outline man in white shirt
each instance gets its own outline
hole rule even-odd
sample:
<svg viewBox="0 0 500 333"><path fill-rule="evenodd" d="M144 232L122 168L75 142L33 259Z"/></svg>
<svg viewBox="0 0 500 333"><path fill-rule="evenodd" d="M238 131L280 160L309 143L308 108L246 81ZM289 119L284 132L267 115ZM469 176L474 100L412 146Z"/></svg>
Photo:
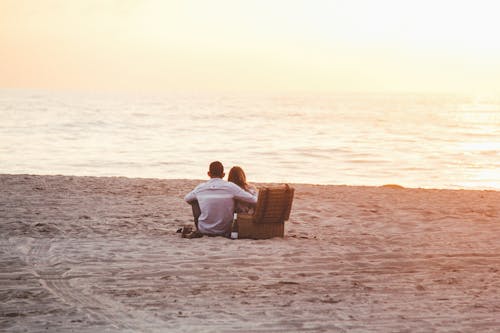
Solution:
<svg viewBox="0 0 500 333"><path fill-rule="evenodd" d="M230 232L235 206L235 200L240 200L246 202L255 204L257 201L257 195L248 193L232 182L228 182L222 179L225 176L223 164L218 161L210 163L208 174L210 180L197 186L196 188L185 196L185 201L191 204L198 202L200 210L197 227L202 234L227 236Z"/></svg>

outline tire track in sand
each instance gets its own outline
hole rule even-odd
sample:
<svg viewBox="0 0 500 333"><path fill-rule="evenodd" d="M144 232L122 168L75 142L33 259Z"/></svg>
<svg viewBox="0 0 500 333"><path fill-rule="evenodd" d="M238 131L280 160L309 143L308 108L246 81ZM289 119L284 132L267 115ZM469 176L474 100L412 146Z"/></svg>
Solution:
<svg viewBox="0 0 500 333"><path fill-rule="evenodd" d="M75 307L84 312L92 321L99 322L103 324L109 324L114 328L122 332L141 330L143 332L151 332L161 328L165 323L141 311L130 309L119 302L112 301L111 299L81 292L79 288L71 285L70 280L75 277L67 276L69 271L63 268L57 268L55 264L58 260L53 250L54 239L37 239L32 244L28 244L28 251L24 260L33 268L33 274L38 278L41 285L55 296L67 304ZM151 328L145 328L143 323L147 323ZM140 313L140 317L134 317L134 313L138 314Z"/></svg>

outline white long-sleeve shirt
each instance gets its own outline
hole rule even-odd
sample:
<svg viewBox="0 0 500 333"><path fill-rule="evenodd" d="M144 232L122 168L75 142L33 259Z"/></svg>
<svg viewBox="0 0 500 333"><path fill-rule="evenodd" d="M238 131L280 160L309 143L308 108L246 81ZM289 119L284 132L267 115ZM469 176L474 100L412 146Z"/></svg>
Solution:
<svg viewBox="0 0 500 333"><path fill-rule="evenodd" d="M257 195L248 193L232 182L228 182L220 178L212 178L207 182L200 184L192 191L185 196L185 201L190 202L197 200L200 206L201 214L198 220L198 227L200 231L205 234L220 235L224 235L230 232L231 223L233 218L233 214L235 207L235 200L239 200L250 203L257 203Z"/></svg>

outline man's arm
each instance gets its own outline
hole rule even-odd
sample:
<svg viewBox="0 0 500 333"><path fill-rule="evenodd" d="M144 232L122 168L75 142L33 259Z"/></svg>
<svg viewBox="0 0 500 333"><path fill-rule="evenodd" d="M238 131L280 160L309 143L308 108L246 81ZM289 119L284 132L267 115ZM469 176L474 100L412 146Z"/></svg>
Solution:
<svg viewBox="0 0 500 333"><path fill-rule="evenodd" d="M191 203L197 200L195 192L195 190L193 190L187 194L184 199L186 202Z"/></svg>
<svg viewBox="0 0 500 333"><path fill-rule="evenodd" d="M250 193L245 191L238 186L236 184L234 187L234 191L233 196L234 194L234 199L250 203L256 204L257 202L257 193L253 194Z"/></svg>

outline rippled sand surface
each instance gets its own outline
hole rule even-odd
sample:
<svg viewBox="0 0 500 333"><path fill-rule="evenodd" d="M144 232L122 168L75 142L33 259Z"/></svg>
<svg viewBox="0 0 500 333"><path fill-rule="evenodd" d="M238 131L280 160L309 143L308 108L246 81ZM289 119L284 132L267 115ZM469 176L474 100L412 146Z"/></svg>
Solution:
<svg viewBox="0 0 500 333"><path fill-rule="evenodd" d="M496 332L500 326L500 192L408 189L395 186L369 187L297 185L292 214L283 239L233 241L222 238L183 239L175 230L191 220L189 207L181 198L200 181L90 177L0 175L0 332L182 332L403 332Z"/></svg>

